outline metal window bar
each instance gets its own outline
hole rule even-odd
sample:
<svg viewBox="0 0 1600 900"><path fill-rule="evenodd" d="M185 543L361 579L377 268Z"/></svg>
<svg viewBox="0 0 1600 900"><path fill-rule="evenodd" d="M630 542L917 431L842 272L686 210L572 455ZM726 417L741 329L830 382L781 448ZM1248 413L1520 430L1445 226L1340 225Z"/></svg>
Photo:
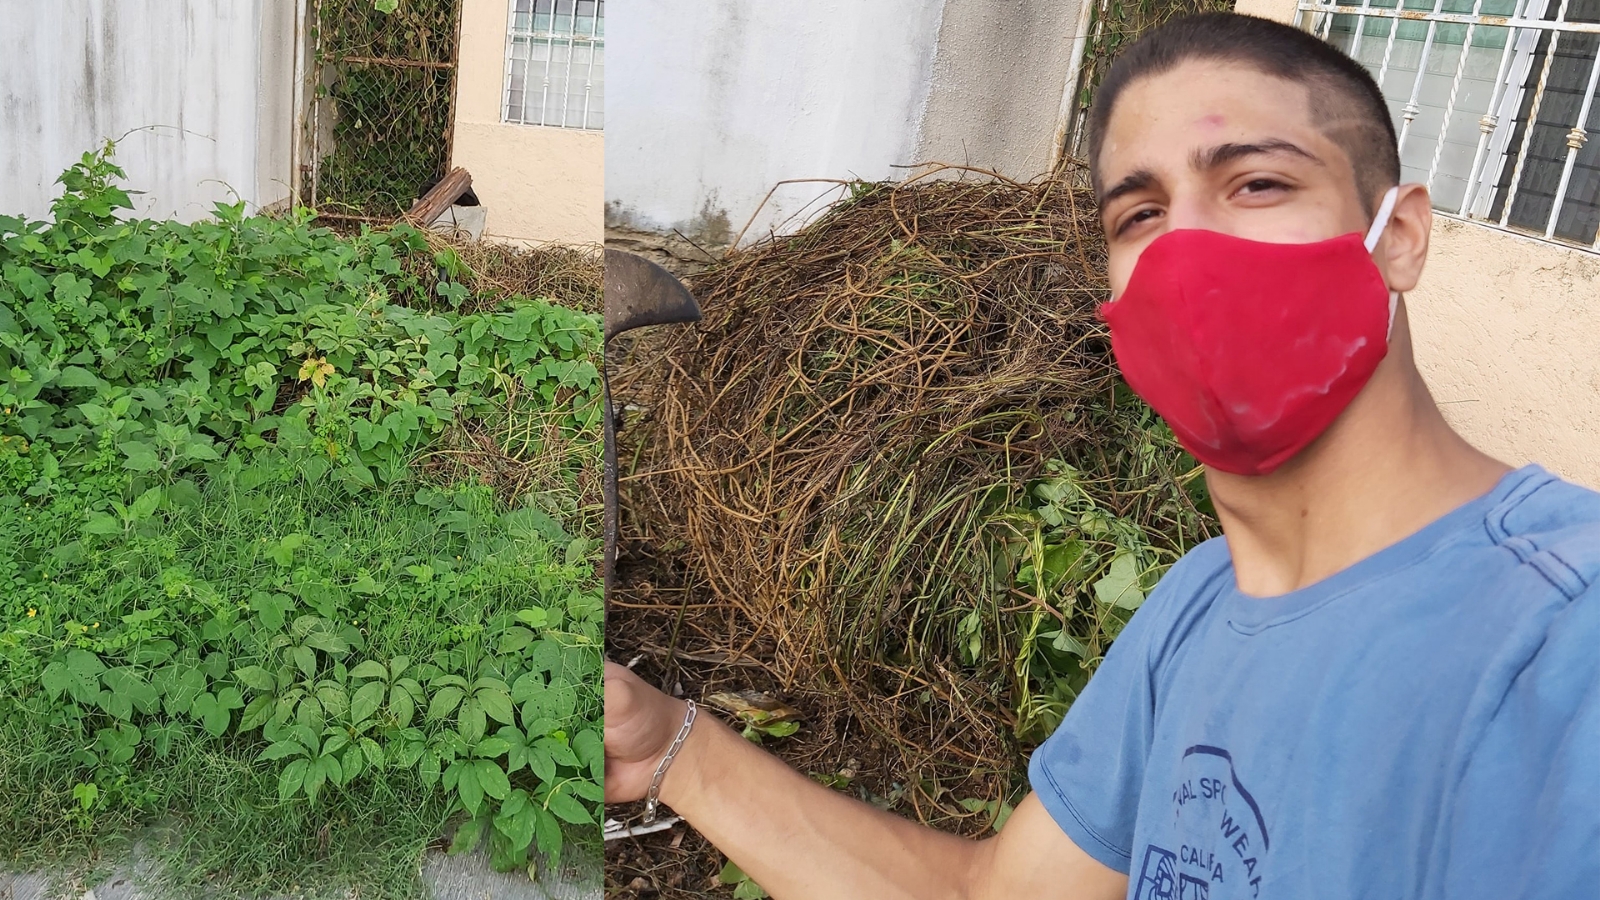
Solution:
<svg viewBox="0 0 1600 900"><path fill-rule="evenodd" d="M503 97L503 122L591 130L603 129L603 90L604 0L515 0L510 9Z"/></svg>
<svg viewBox="0 0 1600 900"><path fill-rule="evenodd" d="M1355 20L1348 51L1357 60L1368 21L1390 20L1384 51L1374 75L1381 88L1390 70L1402 22L1427 23L1412 84L1400 107L1399 141L1402 154L1412 134L1412 123L1422 111L1420 103L1440 26L1466 26L1437 137L1427 163L1426 183L1432 193L1440 176L1451 122L1463 100L1463 84L1475 35L1494 28L1504 39L1471 160L1464 174L1463 199L1448 204L1451 212L1503 229L1527 232L1600 251L1600 227L1577 238L1556 235L1569 202L1588 210L1600 207L1600 177L1585 177L1583 196L1569 197L1600 80L1600 21L1572 21L1596 15L1570 16L1572 0L1561 0L1553 18L1545 17L1554 0L1517 0L1510 16L1484 14L1485 0L1471 0L1471 12L1445 11L1445 0L1435 0L1429 8L1406 9L1406 0L1388 0L1394 6L1375 6L1373 0L1299 0L1303 27L1327 41L1335 39L1335 19ZM1596 36L1595 56L1577 61L1586 67L1578 112L1565 136L1565 152L1550 209L1542 221L1529 221L1527 212L1512 212L1520 190L1529 189L1530 176L1542 181L1556 171L1549 156L1529 162L1536 128L1549 128L1553 122L1539 118L1563 36ZM1505 139L1519 127L1522 132L1518 146ZM1498 181L1508 163L1513 170L1507 183ZM1539 66L1537 81L1528 84L1533 65ZM1583 164L1592 173L1593 161ZM1464 0L1454 0L1458 11Z"/></svg>

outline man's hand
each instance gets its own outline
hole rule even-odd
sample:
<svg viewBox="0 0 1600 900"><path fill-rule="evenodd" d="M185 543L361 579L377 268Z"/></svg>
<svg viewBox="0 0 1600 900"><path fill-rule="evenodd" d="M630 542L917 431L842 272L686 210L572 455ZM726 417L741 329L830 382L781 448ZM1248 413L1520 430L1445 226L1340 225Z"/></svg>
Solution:
<svg viewBox="0 0 1600 900"><path fill-rule="evenodd" d="M1126 895L1127 877L1095 861L1073 843L1033 795L1020 804L1000 836L979 842L967 840L885 813L805 777L735 733L713 715L702 713L663 781L661 799L689 821L775 898L790 900L871 898L875 900L997 900L1026 897L1042 900L1115 900ZM623 666L607 662L604 678L605 712L606 801L622 802L644 798L655 770L681 728L687 704L659 692Z"/></svg>
<svg viewBox="0 0 1600 900"><path fill-rule="evenodd" d="M624 666L607 660L604 672L604 694L605 802L621 803L645 798L655 771L682 726L687 707L685 702L672 698L653 688Z"/></svg>

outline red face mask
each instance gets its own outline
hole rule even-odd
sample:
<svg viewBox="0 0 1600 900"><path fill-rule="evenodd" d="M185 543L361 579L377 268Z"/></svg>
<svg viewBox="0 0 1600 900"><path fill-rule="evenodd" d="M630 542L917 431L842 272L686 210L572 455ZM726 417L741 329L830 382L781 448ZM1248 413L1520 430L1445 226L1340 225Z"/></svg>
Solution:
<svg viewBox="0 0 1600 900"><path fill-rule="evenodd" d="M1160 236L1144 250L1122 295L1100 308L1111 330L1113 351L1127 383L1166 420L1183 446L1208 467L1245 476L1271 473L1322 434L1362 389L1385 354L1397 297L1389 291L1370 255L1391 214L1398 188L1390 188L1364 241L1358 233L1307 244L1264 243L1204 230L1176 230Z"/></svg>

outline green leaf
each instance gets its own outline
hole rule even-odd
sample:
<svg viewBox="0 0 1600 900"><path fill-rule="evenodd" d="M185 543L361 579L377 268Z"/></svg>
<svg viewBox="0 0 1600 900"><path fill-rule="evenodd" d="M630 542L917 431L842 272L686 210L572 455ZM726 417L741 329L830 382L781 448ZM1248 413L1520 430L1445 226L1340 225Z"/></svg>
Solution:
<svg viewBox="0 0 1600 900"><path fill-rule="evenodd" d="M541 782L549 783L556 779L557 765L549 750L536 744L526 748L526 760L530 769Z"/></svg>
<svg viewBox="0 0 1600 900"><path fill-rule="evenodd" d="M66 666L71 673L81 678L90 679L96 678L107 669L98 656L88 651L80 649L68 650L66 657Z"/></svg>
<svg viewBox="0 0 1600 900"><path fill-rule="evenodd" d="M295 756L304 756L307 752L305 747L295 740L286 740L271 744L256 758L260 761L266 761Z"/></svg>
<svg viewBox="0 0 1600 900"><path fill-rule="evenodd" d="M254 699L244 708L238 727L239 734L245 733L261 727L270 720L277 698L269 694L264 694Z"/></svg>
<svg viewBox="0 0 1600 900"><path fill-rule="evenodd" d="M286 594L268 594L264 592L257 592L251 596L249 603L251 609L256 613L262 624L270 631L277 631L283 628L287 613L295 607L295 600Z"/></svg>
<svg viewBox="0 0 1600 900"><path fill-rule="evenodd" d="M501 639L499 653L510 655L519 653L535 640L534 633L525 628L514 626L507 629ZM121 530L120 525L113 519L112 524L116 526L117 531Z"/></svg>
<svg viewBox="0 0 1600 900"><path fill-rule="evenodd" d="M260 666L248 666L233 670L235 677L248 688L261 692L270 692L276 689L276 679L264 668Z"/></svg>
<svg viewBox="0 0 1600 900"><path fill-rule="evenodd" d="M331 756L350 744L350 738L348 734L342 731L336 731L327 737L320 751L321 756Z"/></svg>
<svg viewBox="0 0 1600 900"><path fill-rule="evenodd" d="M341 786L345 780L345 774L339 760L334 756L328 755L320 758L318 762L326 773L328 781L337 786Z"/></svg>
<svg viewBox="0 0 1600 900"><path fill-rule="evenodd" d="M459 795L465 809L472 815L476 816L482 804L483 796L483 789L479 782L477 769L470 765L463 764L458 776L455 788Z"/></svg>
<svg viewBox="0 0 1600 900"><path fill-rule="evenodd" d="M503 724L514 724L515 720L514 708L510 696L497 690L485 690L479 692L475 698L488 716Z"/></svg>
<svg viewBox="0 0 1600 900"><path fill-rule="evenodd" d="M384 697L386 686L382 681L369 681L356 691L350 702L350 719L354 722L359 723L371 717L382 704Z"/></svg>
<svg viewBox="0 0 1600 900"><path fill-rule="evenodd" d="M436 753L430 750L422 754L418 763L420 778L424 786L431 787L440 781L440 759Z"/></svg>
<svg viewBox="0 0 1600 900"><path fill-rule="evenodd" d="M550 793L545 802L550 811L562 819L573 824L591 824L595 821L588 811L577 799L556 789Z"/></svg>
<svg viewBox="0 0 1600 900"><path fill-rule="evenodd" d="M472 852L479 845L484 832L485 826L489 821L487 817L474 816L458 828L447 851L448 855L460 855Z"/></svg>
<svg viewBox="0 0 1600 900"><path fill-rule="evenodd" d="M142 493L129 508L129 518L134 521L139 521L149 518L159 508L162 498L162 489L158 487L153 487Z"/></svg>
<svg viewBox="0 0 1600 900"><path fill-rule="evenodd" d="M494 820L495 828L506 837L511 849L518 852L524 851L533 841L537 815L535 809L524 801L518 805L511 802L520 797L526 797L525 793L519 790L513 793Z"/></svg>
<svg viewBox="0 0 1600 900"><path fill-rule="evenodd" d="M64 662L56 661L46 666L41 675L41 683L48 695L53 700L58 698L67 691L74 677Z"/></svg>
<svg viewBox="0 0 1600 900"><path fill-rule="evenodd" d="M453 686L441 689L433 697L429 705L428 718L432 720L442 719L454 711L466 693L461 689Z"/></svg>
<svg viewBox="0 0 1600 900"><path fill-rule="evenodd" d="M289 763L280 776L279 785L280 801L286 801L300 790L306 777L310 761L302 758Z"/></svg>
<svg viewBox="0 0 1600 900"><path fill-rule="evenodd" d="M400 727L406 727L413 718L415 710L415 702L412 692L404 686L397 685L390 691L389 702L389 710L395 717Z"/></svg>
<svg viewBox="0 0 1600 900"><path fill-rule="evenodd" d="M1050 645L1058 651L1071 654L1084 659L1088 658L1089 652L1087 646L1066 631L1055 632Z"/></svg>
<svg viewBox="0 0 1600 900"><path fill-rule="evenodd" d="M218 696L207 692L196 698L191 708L191 715L200 718L205 731L214 737L220 737L226 732L231 720L231 712L229 706L219 700Z"/></svg>
<svg viewBox="0 0 1600 900"><path fill-rule="evenodd" d="M78 366L66 366L61 371L57 381L60 386L70 388L96 388L102 383L100 378L88 370Z"/></svg>
<svg viewBox="0 0 1600 900"><path fill-rule="evenodd" d="M350 677L363 679L380 678L388 681L389 673L387 667L377 661L367 660L350 670Z"/></svg>
<svg viewBox="0 0 1600 900"><path fill-rule="evenodd" d="M165 690L163 704L168 715L172 716L185 715L191 712L194 701L206 688L206 676L198 667L182 666L169 669L172 674Z"/></svg>
<svg viewBox="0 0 1600 900"><path fill-rule="evenodd" d="M512 687L511 699L514 703L521 704L543 693L547 687L547 683L542 674L535 672L528 672L518 677Z"/></svg>
<svg viewBox="0 0 1600 900"><path fill-rule="evenodd" d="M382 770L385 766L385 755L381 746L371 738L361 737L360 746L369 766L375 769Z"/></svg>
<svg viewBox="0 0 1600 900"><path fill-rule="evenodd" d="M345 781L353 781L358 777L364 766L364 757L360 744L353 744L345 750L343 757L343 770Z"/></svg>
<svg viewBox="0 0 1600 900"><path fill-rule="evenodd" d="M330 770L328 764L334 762L329 758L320 758L311 762L305 772L303 787L309 800L315 802L320 791L327 779Z"/></svg>
<svg viewBox="0 0 1600 900"><path fill-rule="evenodd" d="M305 645L328 653L335 656L342 655L349 650L348 644L337 635L327 632L318 631L307 635L304 641Z"/></svg>
<svg viewBox="0 0 1600 900"><path fill-rule="evenodd" d="M1095 599L1104 604L1130 610L1136 609L1143 603L1144 595L1139 585L1140 566L1134 554L1119 550L1113 558L1106 574L1094 584Z"/></svg>
<svg viewBox="0 0 1600 900"><path fill-rule="evenodd" d="M515 615L519 621L533 629L541 629L547 626L550 615L546 609L536 607L519 610Z"/></svg>
<svg viewBox="0 0 1600 900"><path fill-rule="evenodd" d="M392 14L399 8L399 0L373 0L375 10L384 14Z"/></svg>
<svg viewBox="0 0 1600 900"><path fill-rule="evenodd" d="M138 441L127 441L118 447L126 457L122 467L133 471L147 473L157 471L163 466L154 448L149 444Z"/></svg>
<svg viewBox="0 0 1600 900"><path fill-rule="evenodd" d="M472 698L465 701L460 708L458 718L458 729L462 739L470 745L478 742L483 736L486 730L487 722L484 708L477 698Z"/></svg>
<svg viewBox="0 0 1600 900"><path fill-rule="evenodd" d="M154 687L134 668L129 665L108 670L102 677L106 686L112 693L125 700L145 714L152 714L160 708L160 692Z"/></svg>
<svg viewBox="0 0 1600 900"><path fill-rule="evenodd" d="M763 900L769 896L762 888L753 881L746 880L739 883L735 888L732 895L735 900Z"/></svg>
<svg viewBox="0 0 1600 900"><path fill-rule="evenodd" d="M473 751L475 756L484 759L492 759L505 755L510 751L512 744L504 738L498 737L488 737L479 742Z"/></svg>
<svg viewBox="0 0 1600 900"><path fill-rule="evenodd" d="M486 759L476 760L475 767L479 783L484 793L498 800L506 799L510 791L509 779L504 771L496 762Z"/></svg>
<svg viewBox="0 0 1600 900"><path fill-rule="evenodd" d="M297 646L290 652L296 664L307 678L313 677L316 670L316 657L313 650L305 646Z"/></svg>

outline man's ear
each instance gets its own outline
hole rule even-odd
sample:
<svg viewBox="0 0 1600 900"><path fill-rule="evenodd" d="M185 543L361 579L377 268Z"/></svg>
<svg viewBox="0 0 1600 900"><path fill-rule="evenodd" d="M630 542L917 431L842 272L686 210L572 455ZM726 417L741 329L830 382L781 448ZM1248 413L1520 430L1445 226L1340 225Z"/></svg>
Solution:
<svg viewBox="0 0 1600 900"><path fill-rule="evenodd" d="M1391 218L1374 252L1375 258L1391 290L1405 292L1413 290L1420 279L1428 252L1432 218L1431 200L1426 186L1419 184L1406 184L1400 186Z"/></svg>

